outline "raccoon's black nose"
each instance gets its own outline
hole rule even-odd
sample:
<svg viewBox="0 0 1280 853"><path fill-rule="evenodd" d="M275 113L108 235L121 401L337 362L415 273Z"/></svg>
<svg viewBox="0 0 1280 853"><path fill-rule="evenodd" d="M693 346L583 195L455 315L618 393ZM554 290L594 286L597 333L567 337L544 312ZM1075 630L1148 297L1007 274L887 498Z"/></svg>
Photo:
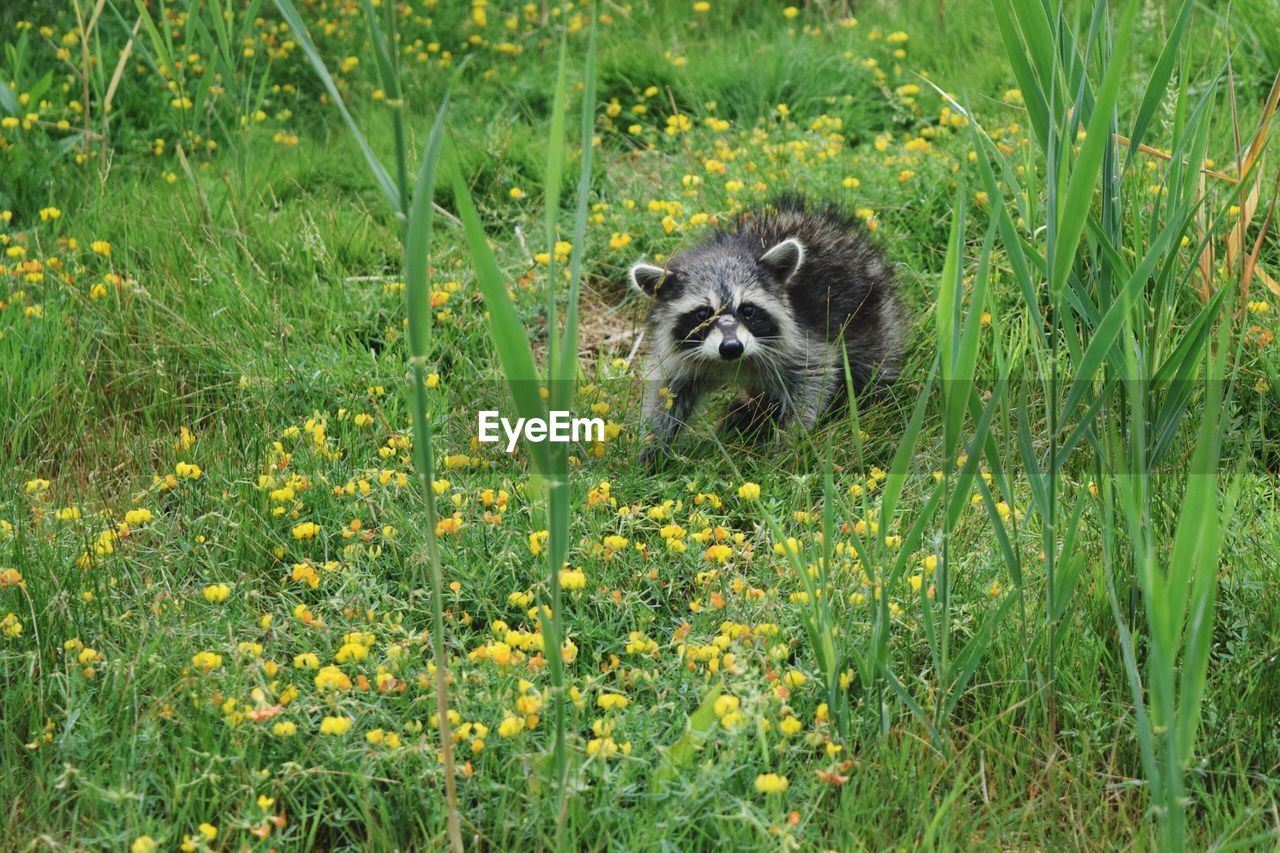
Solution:
<svg viewBox="0 0 1280 853"><path fill-rule="evenodd" d="M719 350L721 357L727 360L735 360L743 355L744 349L744 344L735 338L723 340L720 345Z"/></svg>

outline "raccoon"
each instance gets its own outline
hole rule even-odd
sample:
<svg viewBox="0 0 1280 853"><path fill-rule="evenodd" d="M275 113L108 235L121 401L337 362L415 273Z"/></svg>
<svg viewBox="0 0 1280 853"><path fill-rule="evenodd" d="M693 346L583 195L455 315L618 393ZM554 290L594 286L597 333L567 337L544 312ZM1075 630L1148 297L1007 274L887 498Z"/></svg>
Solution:
<svg viewBox="0 0 1280 853"><path fill-rule="evenodd" d="M845 396L845 352L855 393L886 387L897 379L903 355L905 321L894 274L879 251L866 239L859 224L833 204L811 205L800 195L789 195L742 215L729 227L670 259L665 268L638 262L629 271L631 285L653 299L648 321L650 352L647 364L644 421L651 438L641 455L647 465L661 459L705 392L731 382L742 389L722 423L722 429L757 436L797 420L807 429Z"/></svg>

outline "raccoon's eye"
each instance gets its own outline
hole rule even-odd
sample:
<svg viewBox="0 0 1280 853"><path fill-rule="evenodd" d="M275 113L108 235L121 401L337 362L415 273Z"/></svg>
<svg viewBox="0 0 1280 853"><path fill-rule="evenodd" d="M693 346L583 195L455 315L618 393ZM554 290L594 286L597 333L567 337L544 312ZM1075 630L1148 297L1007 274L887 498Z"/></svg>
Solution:
<svg viewBox="0 0 1280 853"><path fill-rule="evenodd" d="M756 314L756 307L750 303L739 306L738 313L744 320L751 320Z"/></svg>
<svg viewBox="0 0 1280 853"><path fill-rule="evenodd" d="M695 313L695 317L698 322L706 322L710 317L712 312L709 307L704 306L698 309Z"/></svg>

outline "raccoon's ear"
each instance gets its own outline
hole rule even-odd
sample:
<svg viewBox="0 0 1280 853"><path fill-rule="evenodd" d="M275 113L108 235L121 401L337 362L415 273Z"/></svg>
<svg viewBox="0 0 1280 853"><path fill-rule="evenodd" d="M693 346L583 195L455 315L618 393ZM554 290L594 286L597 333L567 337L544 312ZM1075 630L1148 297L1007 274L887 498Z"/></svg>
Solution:
<svg viewBox="0 0 1280 853"><path fill-rule="evenodd" d="M774 246L762 255L759 259L759 263L781 283L786 284L798 270L803 262L805 251L801 243L796 238L787 238Z"/></svg>
<svg viewBox="0 0 1280 853"><path fill-rule="evenodd" d="M653 297L658 288L669 275L669 271L661 267L643 263L636 263L629 269L629 278L632 286L646 296Z"/></svg>

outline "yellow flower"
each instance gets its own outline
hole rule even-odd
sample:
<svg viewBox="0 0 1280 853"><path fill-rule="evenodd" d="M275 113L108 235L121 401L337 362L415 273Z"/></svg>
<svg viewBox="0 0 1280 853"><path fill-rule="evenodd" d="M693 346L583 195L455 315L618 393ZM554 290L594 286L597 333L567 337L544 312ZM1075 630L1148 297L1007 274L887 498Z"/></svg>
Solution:
<svg viewBox="0 0 1280 853"><path fill-rule="evenodd" d="M705 13L709 11L711 4L705 0L699 0L693 4L693 10L697 13Z"/></svg>
<svg viewBox="0 0 1280 853"><path fill-rule="evenodd" d="M152 520L153 516L152 512L148 509L142 508L137 508L127 511L124 517L124 522L130 526L139 526L148 523Z"/></svg>
<svg viewBox="0 0 1280 853"><path fill-rule="evenodd" d="M296 668L301 669L314 670L319 668L319 657L313 652L304 652L294 657L293 661Z"/></svg>
<svg viewBox="0 0 1280 853"><path fill-rule="evenodd" d="M192 665L197 668L207 673L219 668L222 664L222 657L216 653L205 651L196 654L192 659Z"/></svg>
<svg viewBox="0 0 1280 853"><path fill-rule="evenodd" d="M179 462L175 467L175 473L178 478L183 479L199 479L202 475L202 469L197 465L191 463Z"/></svg>
<svg viewBox="0 0 1280 853"><path fill-rule="evenodd" d="M310 539L314 538L320 531L319 525L314 522L309 521L300 523L293 528L292 533L293 537L297 540Z"/></svg>
<svg viewBox="0 0 1280 853"><path fill-rule="evenodd" d="M561 571L559 576L561 587L566 590L570 591L583 589L586 585L586 576L583 571L566 569Z"/></svg>
<svg viewBox="0 0 1280 853"><path fill-rule="evenodd" d="M761 493L760 486L753 482L747 482L738 488L738 496L746 500L755 500L759 498Z"/></svg>
<svg viewBox="0 0 1280 853"><path fill-rule="evenodd" d="M708 547L703 557L708 561L714 561L720 563L725 563L732 554L732 547L722 544L715 544Z"/></svg>
<svg viewBox="0 0 1280 853"><path fill-rule="evenodd" d="M273 734L278 737L291 737L295 735L297 730L296 724L290 721L282 721L274 724L272 728Z"/></svg>
<svg viewBox="0 0 1280 853"><path fill-rule="evenodd" d="M318 690L346 690L351 688L352 684L348 676L336 666L329 665L322 668L313 680Z"/></svg>
<svg viewBox="0 0 1280 853"><path fill-rule="evenodd" d="M209 823L205 822L200 824L198 827L198 831L207 841L212 842L216 837L218 832L217 827Z"/></svg>
<svg viewBox="0 0 1280 853"><path fill-rule="evenodd" d="M543 530L529 534L528 541L531 553L535 556L540 555L549 538L549 530Z"/></svg>
<svg viewBox="0 0 1280 853"><path fill-rule="evenodd" d="M226 600L230 596L231 589L228 585L219 583L205 586L203 590L203 595L206 600L212 603L220 603Z"/></svg>
<svg viewBox="0 0 1280 853"><path fill-rule="evenodd" d="M159 844L150 835L142 835L133 841L130 847L131 853L152 853L159 849Z"/></svg>
<svg viewBox="0 0 1280 853"><path fill-rule="evenodd" d="M350 728L352 724L351 718L347 717L338 717L326 716L322 721L320 728L320 733L329 735L338 736L344 735Z"/></svg>
<svg viewBox="0 0 1280 853"><path fill-rule="evenodd" d="M368 655L368 650L365 646L358 643L347 643L342 646L338 652L335 659L340 663L351 661L357 661L365 659Z"/></svg>
<svg viewBox="0 0 1280 853"><path fill-rule="evenodd" d="M460 513L455 513L453 516L441 519L437 523L435 531L437 537L441 537L458 532L463 526L463 522Z"/></svg>
<svg viewBox="0 0 1280 853"><path fill-rule="evenodd" d="M607 759L615 756L620 752L624 754L629 754L631 750L630 742L619 744L611 737L589 739L586 752L590 756L596 756Z"/></svg>
<svg viewBox="0 0 1280 853"><path fill-rule="evenodd" d="M506 738L512 737L522 731L525 727L525 721L523 717L507 716L500 724L498 728L499 737Z"/></svg>
<svg viewBox="0 0 1280 853"><path fill-rule="evenodd" d="M729 714L737 711L740 706L740 701L737 697L730 694L725 694L718 697L713 706L714 711L718 718L723 718Z"/></svg>
<svg viewBox="0 0 1280 853"><path fill-rule="evenodd" d="M794 6L786 6L783 11L784 17L790 20L794 19L798 16L799 12L798 8Z"/></svg>
<svg viewBox="0 0 1280 853"><path fill-rule="evenodd" d="M597 699L597 703L604 711L625 709L629 703L629 699L621 694L609 693L601 693Z"/></svg>
<svg viewBox="0 0 1280 853"><path fill-rule="evenodd" d="M765 773L757 776L755 780L755 787L758 792L768 794L777 794L785 792L789 786L789 782L787 777L773 773Z"/></svg>

